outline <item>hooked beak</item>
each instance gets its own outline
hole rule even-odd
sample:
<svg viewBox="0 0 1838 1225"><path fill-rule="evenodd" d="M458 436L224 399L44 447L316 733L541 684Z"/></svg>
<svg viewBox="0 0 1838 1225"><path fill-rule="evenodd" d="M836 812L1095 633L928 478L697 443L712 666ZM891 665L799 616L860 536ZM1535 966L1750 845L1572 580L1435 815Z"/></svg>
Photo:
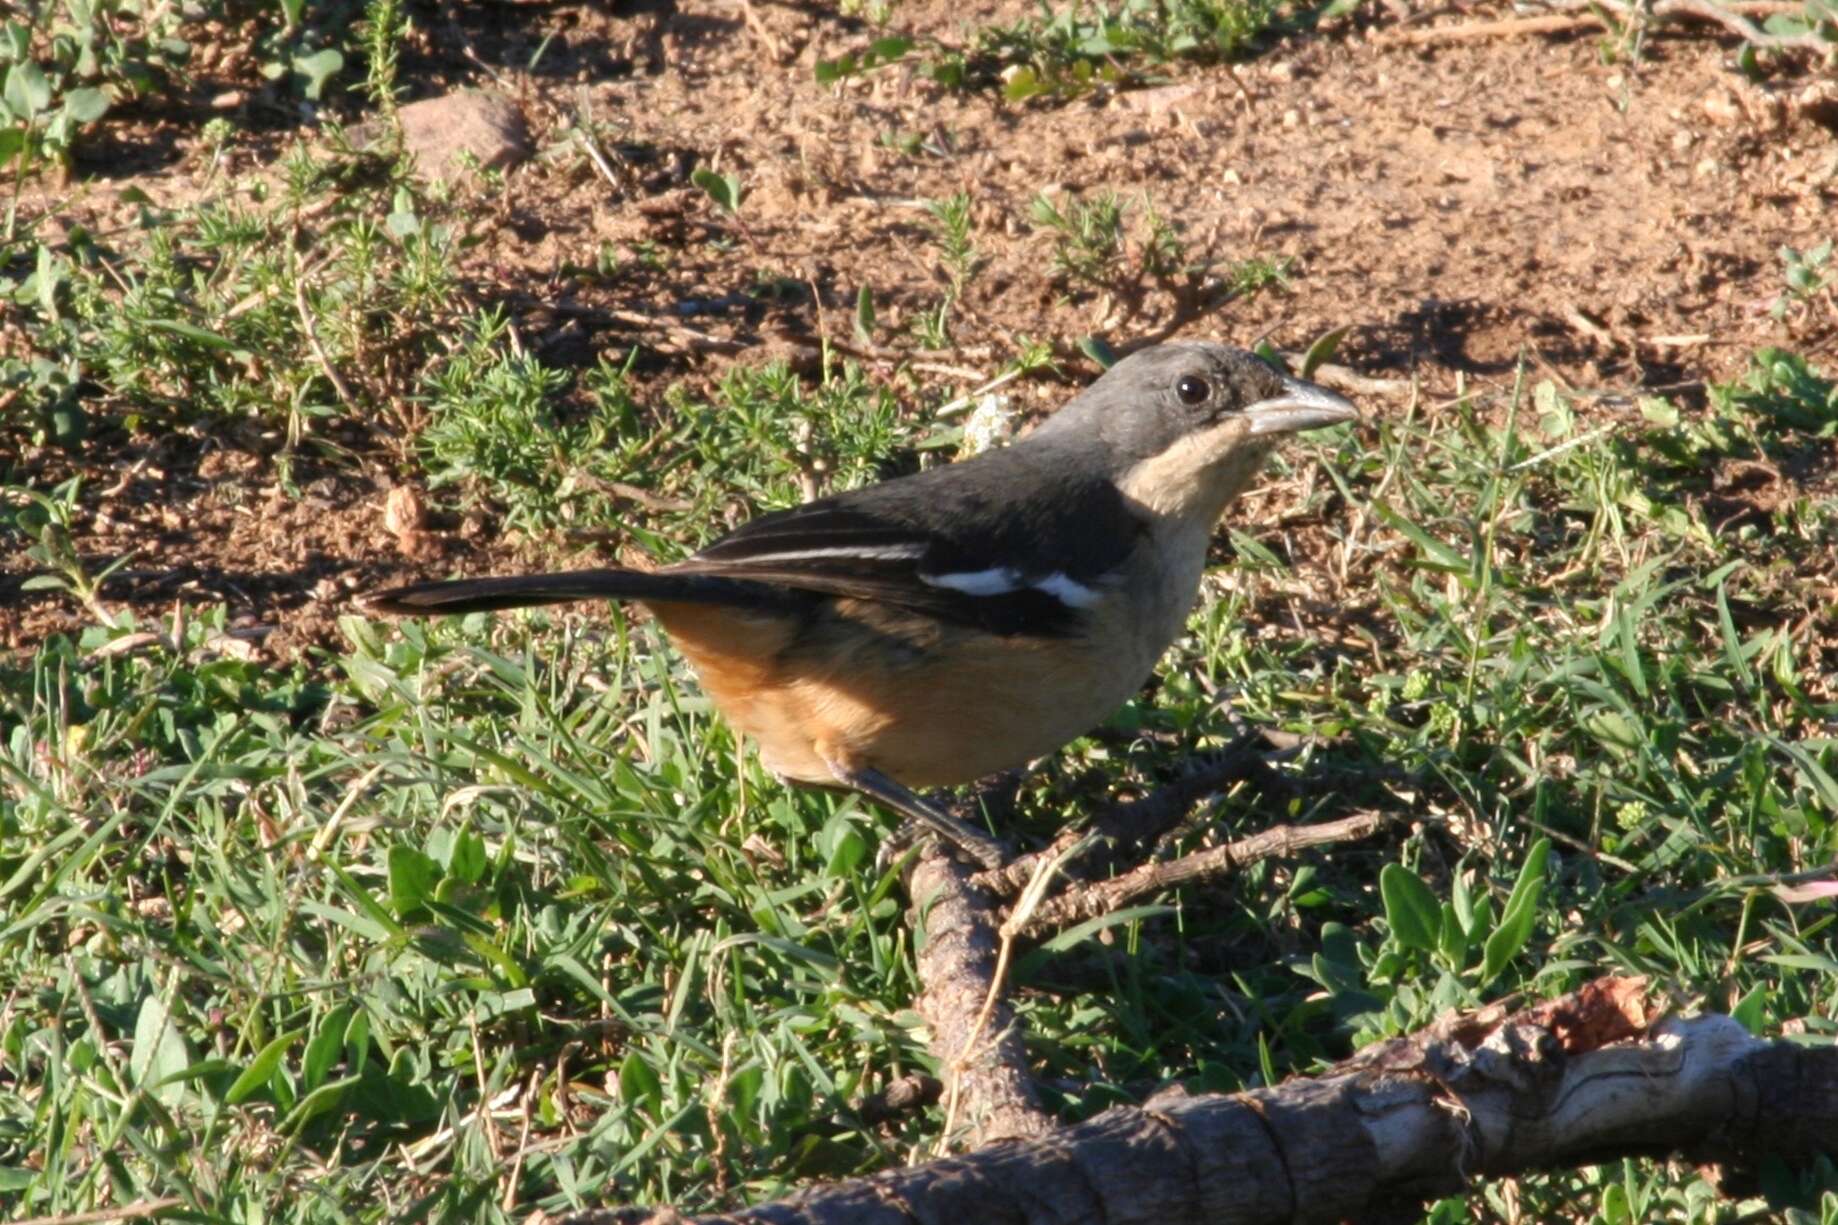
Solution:
<svg viewBox="0 0 1838 1225"><path fill-rule="evenodd" d="M1254 403L1242 411L1250 420L1250 434L1254 436L1299 432L1358 419L1358 411L1350 401L1311 382L1285 375L1279 375L1284 389L1279 395Z"/></svg>

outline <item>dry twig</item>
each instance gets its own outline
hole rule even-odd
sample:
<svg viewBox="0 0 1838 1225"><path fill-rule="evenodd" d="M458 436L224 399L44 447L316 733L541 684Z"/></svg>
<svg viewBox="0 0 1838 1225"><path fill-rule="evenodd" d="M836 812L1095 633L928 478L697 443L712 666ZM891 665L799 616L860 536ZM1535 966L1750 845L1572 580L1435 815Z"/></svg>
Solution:
<svg viewBox="0 0 1838 1225"><path fill-rule="evenodd" d="M1040 904L1023 929L1030 935L1038 935L1116 910L1141 897L1161 891L1178 884L1216 878L1236 872L1251 862L1288 854L1309 847L1365 838L1380 829L1384 816L1375 812L1362 812L1341 819L1314 824L1277 826L1247 837L1172 860L1148 863L1113 879L1076 887Z"/></svg>
<svg viewBox="0 0 1838 1225"><path fill-rule="evenodd" d="M1549 8L1580 11L1425 28L1384 31L1374 41L1381 45L1427 45L1542 34L1567 33L1593 28L1612 28L1605 14L1635 22L1663 25L1690 22L1715 25L1759 48L1834 51L1838 44L1817 31L1791 35L1774 35L1757 26L1750 17L1802 12L1803 5L1775 0L1752 0L1721 4L1708 0L1654 0L1650 5L1637 5L1626 0L1553 0Z"/></svg>

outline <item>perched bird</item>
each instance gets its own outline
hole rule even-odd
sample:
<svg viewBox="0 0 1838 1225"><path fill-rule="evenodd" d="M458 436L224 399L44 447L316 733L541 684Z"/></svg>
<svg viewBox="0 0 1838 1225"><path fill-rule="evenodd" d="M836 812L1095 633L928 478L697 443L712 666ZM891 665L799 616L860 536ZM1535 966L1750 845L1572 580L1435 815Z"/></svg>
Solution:
<svg viewBox="0 0 1838 1225"><path fill-rule="evenodd" d="M858 790L946 837L988 867L1002 861L1001 847L912 789L967 782L1046 754L1103 721L1137 691L1183 626L1195 602L1212 531L1229 501L1254 477L1279 436L1356 418L1352 404L1321 387L1280 373L1250 353L1206 342L1155 346L1128 356L1017 443L970 459L760 516L686 560L654 570L604 569L414 584L360 596L366 610L399 614L446 614L593 599L637 600L660 620L732 727L756 741L763 764L783 780Z"/></svg>

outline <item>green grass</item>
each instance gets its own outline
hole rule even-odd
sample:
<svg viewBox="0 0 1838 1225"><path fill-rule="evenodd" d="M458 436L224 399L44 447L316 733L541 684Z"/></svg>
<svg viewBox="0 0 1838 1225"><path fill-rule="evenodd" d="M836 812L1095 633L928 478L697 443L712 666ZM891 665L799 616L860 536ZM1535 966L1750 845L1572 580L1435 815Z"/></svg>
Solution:
<svg viewBox="0 0 1838 1225"><path fill-rule="evenodd" d="M0 547L25 550L90 625L0 659L0 1217L15 1219L176 1197L193 1219L493 1221L617 1200L733 1207L821 1177L876 1170L930 1151L940 1114L869 1127L856 1112L863 1094L930 1062L915 1014L911 935L900 890L871 867L889 819L850 798L784 790L744 758L657 630L607 611L382 624L347 618L339 647L276 670L240 658L225 611L138 619L95 589L100 566L71 545L91 490L24 487L10 457L0 469ZM1682 1005L1733 1012L1758 1032L1826 1043L1838 1035L1838 950L1831 903L1787 901L1775 883L1838 860L1838 634L1830 592L1838 567L1838 372L1768 350L1697 401L1594 402L1541 382L1437 405L1374 404L1368 425L1309 436L1271 466L1284 522L1229 520L1229 559L1151 690L1027 780L1019 832L1034 838L1230 739L1223 699L1250 723L1309 735L1283 798L1223 797L1208 819L1240 832L1369 804L1399 817L1383 838L1252 870L1021 959L1016 972L1034 1067L1066 1119L1145 1097L1168 1078L1223 1091L1309 1071L1456 1006L1560 992L1605 971L1651 973ZM41 247L26 227L0 247L0 271L22 343L0 357L0 453L245 429L270 442L280 483L304 460L345 471L378 454L449 510L477 511L559 556L561 533L612 529L664 558L699 545L731 514L917 469L948 439L923 408L956 391L834 364L814 376L735 360L708 386L646 387L622 361L554 370L512 342L499 315L466 299L450 270L483 206L420 192L375 158L298 154L268 199L150 214L146 235ZM1431 1218L1738 1220L1692 1169L1634 1163L1481 1188ZM1814 1221L1838 1219L1838 1179L1824 1169L1763 1171L1768 1194ZM977 272L966 197L930 213L939 262L953 281ZM1240 293L1280 280L1282 268L1247 260ZM1823 292L1812 268L1787 314Z"/></svg>
<svg viewBox="0 0 1838 1225"><path fill-rule="evenodd" d="M520 1209L631 1199L713 1207L907 1159L931 1139L934 1118L880 1131L860 1124L852 1105L883 1080L929 1063L909 1007L916 987L899 893L868 866L885 820L849 800L781 790L745 761L656 630L619 618L534 615L384 627L350 619L344 653L282 674L213 654L214 618L193 619L180 641L97 654L133 622L49 642L0 677L0 980L11 984L0 1042L0 1193L16 1216L176 1195L213 1217L256 1205L282 1220L369 1219L388 1204L442 1219L498 1219L507 1190ZM1277 590L1293 579L1271 531L1233 524L1238 564L1199 612L1155 692L1031 780L1023 810L1038 832L1113 787L1143 784L1227 733L1212 704L1225 693L1250 722L1313 734L1286 811L1231 797L1217 816L1240 830L1331 811L1346 798L1408 812L1395 837L1167 901L1173 908L1021 965L1022 1004L1037 1068L1068 1118L1141 1097L1167 1077L1225 1090L1317 1067L1361 1044L1513 990L1549 995L1607 970L1650 973L1680 998L1826 1042L1838 1031L1838 963L1830 907L1781 902L1768 882L1834 859L1838 712L1816 591L1837 571L1838 505L1806 499L1732 529L1707 519L1704 472L1723 461L1829 464L1833 386L1785 354L1767 354L1704 415L1651 402L1639 424L1600 427L1548 385L1525 389L1502 415L1462 403L1296 449L1287 464L1321 467L1306 512L1327 514L1325 570L1297 573L1335 589L1294 633ZM760 453L748 500L775 505L796 488L777 410L887 423L841 439L852 484L911 444L878 391L842 373L812 393L786 374L735 368L712 407L661 455ZM1522 1183L1518 1202L1563 1215L1603 1211L1633 1188L1659 1214L1721 1220L1691 1173L1641 1166ZM1530 856L1543 871L1509 900Z"/></svg>

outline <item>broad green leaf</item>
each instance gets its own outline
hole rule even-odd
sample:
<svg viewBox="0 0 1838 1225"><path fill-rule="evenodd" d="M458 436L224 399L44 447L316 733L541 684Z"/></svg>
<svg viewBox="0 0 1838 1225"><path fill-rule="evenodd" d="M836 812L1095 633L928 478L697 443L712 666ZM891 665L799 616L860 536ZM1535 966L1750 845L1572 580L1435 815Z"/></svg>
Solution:
<svg viewBox="0 0 1838 1225"><path fill-rule="evenodd" d="M854 321L854 333L858 341L865 345L873 344L876 318L871 291L867 285L863 285L858 292Z"/></svg>
<svg viewBox="0 0 1838 1225"><path fill-rule="evenodd" d="M622 1099L655 1115L662 1109L662 1084L655 1071L638 1050L631 1050L619 1066L618 1081Z"/></svg>
<svg viewBox="0 0 1838 1225"><path fill-rule="evenodd" d="M344 68L344 57L338 49L329 47L308 55L297 57L293 60L293 69L306 79L305 96L310 100L317 101L322 99L326 84Z"/></svg>
<svg viewBox="0 0 1838 1225"><path fill-rule="evenodd" d="M337 1108L350 1088L358 1083L360 1077L347 1076L321 1086L301 1099L284 1117L277 1130L284 1134L289 1134L319 1115Z"/></svg>
<svg viewBox="0 0 1838 1225"><path fill-rule="evenodd" d="M64 95L64 109L76 122L85 124L97 122L105 115L109 107L109 97L103 90L96 88L79 88L71 90Z"/></svg>
<svg viewBox="0 0 1838 1225"><path fill-rule="evenodd" d="M267 1087L276 1069L288 1050L305 1032L301 1029L294 1029L274 1038L263 1047L237 1077L225 1093L225 1101L232 1106L238 1104L260 1089Z"/></svg>
<svg viewBox="0 0 1838 1225"><path fill-rule="evenodd" d="M717 205L730 214L738 214L743 194L741 179L736 175L721 175L705 167L698 167L691 175L692 182L713 200Z"/></svg>
<svg viewBox="0 0 1838 1225"><path fill-rule="evenodd" d="M184 1096L184 1085L168 1080L183 1073L193 1061L189 1047L159 996L150 994L142 1003L137 1017L129 1065L136 1084L151 1088L152 1095L168 1106L176 1105Z"/></svg>
<svg viewBox="0 0 1838 1225"><path fill-rule="evenodd" d="M301 1083L309 1092L324 1084L343 1051L346 1031L353 1008L353 1004L345 1003L335 1008L319 1022L304 1054L301 1067Z"/></svg>
<svg viewBox="0 0 1838 1225"><path fill-rule="evenodd" d="M1540 839L1530 850L1497 927L1485 942L1481 980L1482 985L1491 982L1520 951L1530 937L1536 918L1550 846L1550 839Z"/></svg>
<svg viewBox="0 0 1838 1225"><path fill-rule="evenodd" d="M423 906L433 895L441 874L438 864L422 851L404 844L395 844L388 851L388 874L391 906L397 916L405 916Z"/></svg>
<svg viewBox="0 0 1838 1225"><path fill-rule="evenodd" d="M1344 338L1350 330L1350 325L1344 325L1324 333L1313 342L1303 356L1297 373L1304 378L1311 378L1316 370L1332 360Z"/></svg>
<svg viewBox="0 0 1838 1225"><path fill-rule="evenodd" d="M1397 863L1387 863L1381 871L1379 883L1381 896L1393 937L1403 946L1429 952L1436 951L1441 923L1440 905L1432 890L1414 873Z"/></svg>
<svg viewBox="0 0 1838 1225"><path fill-rule="evenodd" d="M52 93L51 86L42 69L34 61L26 60L12 65L7 74L4 89L5 101L16 117L29 119L44 111L50 104Z"/></svg>

